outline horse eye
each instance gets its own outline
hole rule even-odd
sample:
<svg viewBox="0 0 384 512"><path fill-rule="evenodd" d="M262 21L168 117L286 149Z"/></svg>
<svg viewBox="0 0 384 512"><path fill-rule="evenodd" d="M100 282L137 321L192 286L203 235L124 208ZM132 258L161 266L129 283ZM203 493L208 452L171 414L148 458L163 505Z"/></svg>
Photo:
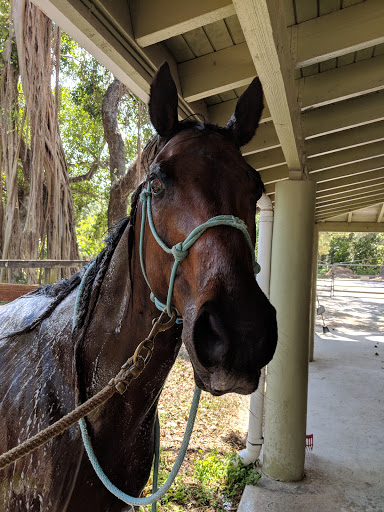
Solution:
<svg viewBox="0 0 384 512"><path fill-rule="evenodd" d="M152 178L149 183L151 192L155 195L160 193L163 189L163 188L162 184L158 178Z"/></svg>

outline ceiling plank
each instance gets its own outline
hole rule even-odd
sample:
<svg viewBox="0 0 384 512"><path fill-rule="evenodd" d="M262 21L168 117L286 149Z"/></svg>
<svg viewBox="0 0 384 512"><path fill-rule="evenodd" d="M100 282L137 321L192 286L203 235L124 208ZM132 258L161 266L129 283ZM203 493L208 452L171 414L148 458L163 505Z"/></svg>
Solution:
<svg viewBox="0 0 384 512"><path fill-rule="evenodd" d="M334 208L339 208L345 206L356 204L357 202L364 201L372 200L376 201L378 197L380 198L384 196L384 189L380 190L369 194L369 198L367 195L354 196L341 200L337 200L337 202L332 202L321 204L316 203L316 211L319 212L323 211L327 211Z"/></svg>
<svg viewBox="0 0 384 512"><path fill-rule="evenodd" d="M298 80L299 94L302 111L327 105L384 89L384 55L382 55L352 64L307 77L304 77Z"/></svg>
<svg viewBox="0 0 384 512"><path fill-rule="evenodd" d="M256 75L256 71L246 43L243 43L179 64L179 75L184 98L188 102L196 101L212 95L221 93L250 83Z"/></svg>
<svg viewBox="0 0 384 512"><path fill-rule="evenodd" d="M373 158L384 155L384 142L382 141L373 143L358 147L316 157L307 160L308 168L312 171L319 171L328 169L370 159Z"/></svg>
<svg viewBox="0 0 384 512"><path fill-rule="evenodd" d="M268 169L259 171L259 173L264 184L265 185L286 179L288 178L289 174L289 170L287 164L282 164L282 165Z"/></svg>
<svg viewBox="0 0 384 512"><path fill-rule="evenodd" d="M344 55L366 48L371 47L384 42L384 3L380 0L369 0L360 4L331 13L290 27L291 35L291 50L297 68L310 65Z"/></svg>
<svg viewBox="0 0 384 512"><path fill-rule="evenodd" d="M325 221L316 223L318 227L319 232L373 232L384 231L384 222L381 228L376 223L358 222L344 223L346 222L326 222Z"/></svg>
<svg viewBox="0 0 384 512"><path fill-rule="evenodd" d="M324 219L337 216L350 211L354 211L373 206L380 205L383 201L384 197L380 200L372 201L368 200L359 202L356 202L354 206L345 207L339 209L326 212L322 212L321 214L315 214L316 220Z"/></svg>
<svg viewBox="0 0 384 512"><path fill-rule="evenodd" d="M213 105L208 107L208 119L210 123L215 124L219 126L225 126L235 110L236 104L239 99L234 99ZM264 97L264 108L261 116L260 123L268 122L272 120L268 107Z"/></svg>
<svg viewBox="0 0 384 512"><path fill-rule="evenodd" d="M251 154L245 157L245 161L252 167L259 171L271 168L285 164L285 159L281 147L276 148Z"/></svg>
<svg viewBox="0 0 384 512"><path fill-rule="evenodd" d="M294 79L294 72L291 60L290 50L282 2L277 0L234 0L234 5L258 75L262 83L264 92L289 170L301 170L303 158L301 126L297 95Z"/></svg>
<svg viewBox="0 0 384 512"><path fill-rule="evenodd" d="M348 164L334 168L329 169L322 171L309 173L311 179L319 183L326 181L335 180L345 177L371 172L384 167L384 156L380 156L367 160L366 160L352 164Z"/></svg>
<svg viewBox="0 0 384 512"><path fill-rule="evenodd" d="M370 182L356 183L350 186L343 188L343 190L335 189L335 192L332 190L316 192L316 201L322 201L334 198L336 199L353 195L357 193L364 192L368 194L371 190L384 189L384 174L383 177L376 180Z"/></svg>
<svg viewBox="0 0 384 512"><path fill-rule="evenodd" d="M262 151L279 147L280 143L274 126L272 122L267 122L269 123L264 123L259 126L254 137L249 143L242 147L242 152L243 156Z"/></svg>
<svg viewBox="0 0 384 512"><path fill-rule="evenodd" d="M319 137L306 140L304 144L306 154L309 162L314 158L319 156L360 146L384 140L384 121L379 121L379 122L366 125Z"/></svg>
<svg viewBox="0 0 384 512"><path fill-rule="evenodd" d="M376 180L381 180L384 176L384 167L374 171L361 174L354 175L346 177L342 177L338 179L317 184L317 192L323 192L327 191L331 192L335 191L337 193L338 189L342 189L345 187L349 187L362 184L372 183Z"/></svg>
<svg viewBox="0 0 384 512"><path fill-rule="evenodd" d="M190 2L181 2L178 0L130 0L130 8L134 32L137 43L142 47L148 46L222 19L235 14L234 6L230 0L194 0Z"/></svg>
<svg viewBox="0 0 384 512"><path fill-rule="evenodd" d="M325 106L302 114L303 132L306 138L321 136L347 129L375 122L384 120L384 91L374 93L342 102L337 104Z"/></svg>

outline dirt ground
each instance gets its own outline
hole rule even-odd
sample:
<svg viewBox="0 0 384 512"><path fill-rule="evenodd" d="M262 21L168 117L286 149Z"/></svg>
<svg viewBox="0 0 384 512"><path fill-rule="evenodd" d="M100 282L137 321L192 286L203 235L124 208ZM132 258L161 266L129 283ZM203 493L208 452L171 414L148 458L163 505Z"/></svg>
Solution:
<svg viewBox="0 0 384 512"><path fill-rule="evenodd" d="M346 279L335 279L335 292L333 297L330 297L330 292L324 289L330 290L331 283L331 279L322 279L318 281L318 295L319 303L325 307L324 320L327 327L331 329L348 329L356 331L363 331L384 332L384 281L380 279L366 281L344 278ZM320 315L316 315L316 326L322 326L322 319Z"/></svg>

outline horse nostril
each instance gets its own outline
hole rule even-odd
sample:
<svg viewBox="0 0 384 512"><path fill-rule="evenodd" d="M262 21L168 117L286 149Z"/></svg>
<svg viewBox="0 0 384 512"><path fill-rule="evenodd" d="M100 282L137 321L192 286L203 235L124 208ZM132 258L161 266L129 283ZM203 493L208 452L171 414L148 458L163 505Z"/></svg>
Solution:
<svg viewBox="0 0 384 512"><path fill-rule="evenodd" d="M201 364L206 367L218 365L223 363L228 351L229 345L229 336L217 311L213 311L212 304L206 303L200 310L194 326L193 336L196 353Z"/></svg>

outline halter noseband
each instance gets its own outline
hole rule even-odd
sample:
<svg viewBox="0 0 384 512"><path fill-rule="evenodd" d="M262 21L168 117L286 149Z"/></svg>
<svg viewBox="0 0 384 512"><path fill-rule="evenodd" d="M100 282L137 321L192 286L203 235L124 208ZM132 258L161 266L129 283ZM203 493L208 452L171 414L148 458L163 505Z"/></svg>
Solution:
<svg viewBox="0 0 384 512"><path fill-rule="evenodd" d="M178 318L177 322L182 324L182 317L178 311L171 305L176 274L179 263L188 256L189 250L192 246L201 236L209 228L221 225L229 226L240 230L243 234L250 249L254 274L260 273L260 267L255 258L255 249L253 245L246 225L244 221L236 217L229 215L221 215L213 217L204 223L193 229L184 242L180 242L169 248L159 236L155 228L152 215L150 186L141 192L140 197L142 204L142 213L140 237L140 246L139 250L142 272L148 286L151 291L151 299L159 310L167 309L167 314L172 318L172 308L176 311ZM145 226L146 217L147 215L150 228L155 239L162 249L168 254L172 254L174 258L174 262L170 278L166 305L159 301L154 295L146 273L143 256L143 250Z"/></svg>

